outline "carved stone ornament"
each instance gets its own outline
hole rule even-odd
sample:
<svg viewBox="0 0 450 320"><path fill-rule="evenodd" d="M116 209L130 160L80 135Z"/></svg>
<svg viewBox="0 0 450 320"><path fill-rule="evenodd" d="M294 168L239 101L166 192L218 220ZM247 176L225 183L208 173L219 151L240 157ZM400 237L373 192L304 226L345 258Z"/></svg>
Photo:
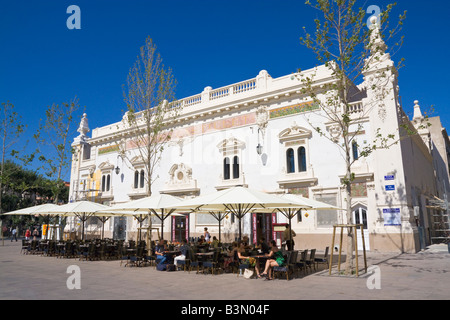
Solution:
<svg viewBox="0 0 450 320"><path fill-rule="evenodd" d="M180 164L177 164L173 165L169 171L170 179L168 185L173 185L188 184L191 182L192 178L192 169L181 162Z"/></svg>
<svg viewBox="0 0 450 320"><path fill-rule="evenodd" d="M267 127L269 118L270 117L268 109L268 107L264 105L263 105L259 107L256 112L256 123L258 127L262 134L263 139L265 135L265 131Z"/></svg>
<svg viewBox="0 0 450 320"><path fill-rule="evenodd" d="M328 131L330 135L333 142L338 142L342 135L342 129L340 126L336 125L331 125L333 126L328 127Z"/></svg>
<svg viewBox="0 0 450 320"><path fill-rule="evenodd" d="M241 141L234 137L230 137L230 138L222 140L217 146L218 147L220 152L236 152L241 149L244 149L246 145L245 146L245 142Z"/></svg>
<svg viewBox="0 0 450 320"><path fill-rule="evenodd" d="M301 127L294 121L291 126L291 127L284 130L280 132L279 137L280 141L284 142L285 141L295 139L311 138L312 133L311 131L305 128Z"/></svg>
<svg viewBox="0 0 450 320"><path fill-rule="evenodd" d="M83 117L81 120L79 128L76 130L80 133L80 137L86 137L86 135L90 130L88 124L87 114L85 113L84 112Z"/></svg>
<svg viewBox="0 0 450 320"><path fill-rule="evenodd" d="M376 105L379 118L383 123L387 117L387 112L386 105L384 101L385 97L390 93L386 90L386 86L389 80L390 82L390 77L386 77L386 75L382 76L377 73L375 75L371 75L366 79L367 87L372 93L372 100L369 104Z"/></svg>
<svg viewBox="0 0 450 320"><path fill-rule="evenodd" d="M110 163L109 159L107 159L107 160L101 163L98 167L101 171L113 170L114 169L114 165Z"/></svg>
<svg viewBox="0 0 450 320"><path fill-rule="evenodd" d="M96 165L92 165L88 167L89 175L93 176L92 175L94 174L96 167Z"/></svg>

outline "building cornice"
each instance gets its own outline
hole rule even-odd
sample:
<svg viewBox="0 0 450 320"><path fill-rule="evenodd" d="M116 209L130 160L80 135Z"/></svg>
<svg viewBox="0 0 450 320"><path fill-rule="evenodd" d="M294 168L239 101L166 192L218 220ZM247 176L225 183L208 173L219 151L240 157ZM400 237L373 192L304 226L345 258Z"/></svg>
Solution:
<svg viewBox="0 0 450 320"><path fill-rule="evenodd" d="M199 121L204 121L215 118L245 112L250 112L262 104L266 104L275 101L291 98L306 98L302 92L304 85L298 79L299 76L315 75L313 86L319 91L326 87L327 84L334 82L336 78L332 76L332 72L324 66L321 66L296 74L284 76L274 79L264 70L255 78L216 89L207 86L202 93L172 102L171 104L180 108L180 113L174 118L172 117L165 120L167 129L178 127ZM117 141L123 138L130 137L135 128L125 128L125 124L121 121L103 127L97 128L92 131L92 138L86 140L93 145Z"/></svg>

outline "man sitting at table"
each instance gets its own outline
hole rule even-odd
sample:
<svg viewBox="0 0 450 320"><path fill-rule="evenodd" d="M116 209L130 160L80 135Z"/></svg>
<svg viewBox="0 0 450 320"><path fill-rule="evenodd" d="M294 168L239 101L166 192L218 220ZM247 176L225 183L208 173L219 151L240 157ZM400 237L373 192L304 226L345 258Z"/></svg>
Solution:
<svg viewBox="0 0 450 320"><path fill-rule="evenodd" d="M156 258L156 262L157 264L166 263L167 257L165 253L166 250L167 252L167 243L165 240L161 239L155 249Z"/></svg>
<svg viewBox="0 0 450 320"><path fill-rule="evenodd" d="M187 243L187 240L183 238L181 247L179 249L181 253L177 256L174 258L174 262L175 266L177 266L177 262L180 261L185 261L186 258L188 254L188 250L190 249Z"/></svg>
<svg viewBox="0 0 450 320"><path fill-rule="evenodd" d="M263 254L268 254L270 251L269 245L266 243L265 238L266 237L261 237L259 240L258 246L254 247L257 249L262 251L260 252Z"/></svg>

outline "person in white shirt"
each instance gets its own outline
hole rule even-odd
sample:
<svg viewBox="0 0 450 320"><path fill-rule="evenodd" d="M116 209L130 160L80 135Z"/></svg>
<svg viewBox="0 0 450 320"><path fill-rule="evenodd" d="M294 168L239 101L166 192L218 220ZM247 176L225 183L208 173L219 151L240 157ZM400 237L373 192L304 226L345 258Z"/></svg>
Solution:
<svg viewBox="0 0 450 320"><path fill-rule="evenodd" d="M211 237L209 231L208 233L208 229L206 226L204 229L204 237L206 242L209 242Z"/></svg>

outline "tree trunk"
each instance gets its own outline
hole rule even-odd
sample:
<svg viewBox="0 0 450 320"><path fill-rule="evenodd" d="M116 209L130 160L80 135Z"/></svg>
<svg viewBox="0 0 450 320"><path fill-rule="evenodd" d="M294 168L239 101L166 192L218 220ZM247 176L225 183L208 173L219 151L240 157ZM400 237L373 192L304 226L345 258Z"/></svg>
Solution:
<svg viewBox="0 0 450 320"><path fill-rule="evenodd" d="M347 222L348 226L353 224L352 205L352 178L351 165L350 152L351 150L349 141L347 136L344 135L344 140L346 155L346 179L345 183L346 201L346 207ZM353 264L354 238L355 236L353 232L353 228L349 227L347 229L347 241L346 260L346 264L345 271L347 275L351 275L353 268L354 262Z"/></svg>

